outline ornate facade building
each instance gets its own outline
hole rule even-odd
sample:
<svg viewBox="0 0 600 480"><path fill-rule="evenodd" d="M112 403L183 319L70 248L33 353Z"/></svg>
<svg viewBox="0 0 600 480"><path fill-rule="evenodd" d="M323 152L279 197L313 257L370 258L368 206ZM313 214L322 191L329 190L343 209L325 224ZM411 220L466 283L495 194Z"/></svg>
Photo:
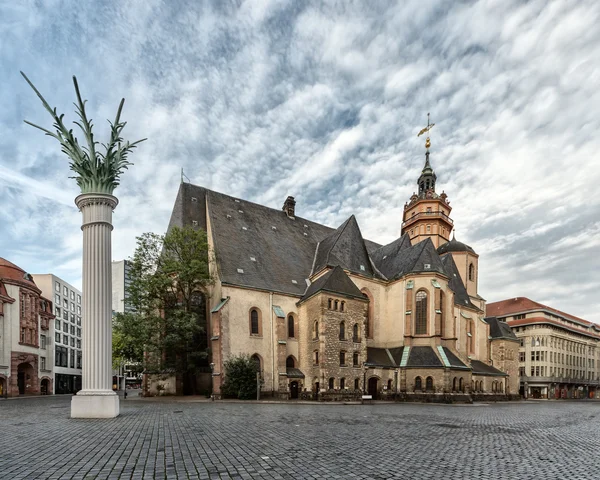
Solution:
<svg viewBox="0 0 600 480"><path fill-rule="evenodd" d="M525 398L547 398L551 399L572 398L600 398L600 325L585 320L524 297L518 297L488 304L488 312L505 321L510 327L520 342L519 353L520 391Z"/></svg>
<svg viewBox="0 0 600 480"><path fill-rule="evenodd" d="M354 215L334 229L298 216L294 197L287 197L280 211L197 186L181 183L169 226L193 226L205 230L215 257L210 266L216 281L208 293L209 331L213 367L213 393L219 397L225 359L232 354L251 354L260 367L264 391L282 398L351 399L368 392L373 398L422 399L433 401L467 400L492 395L506 399L518 393L518 341L506 324L495 318L485 319L485 300L478 294L479 258L473 249L451 237L453 226L448 195L436 193L437 182L427 151L425 165L418 180L418 190L405 205L401 236L386 246L364 239Z"/></svg>
<svg viewBox="0 0 600 480"><path fill-rule="evenodd" d="M42 296L31 275L7 260L0 258L0 396L53 394L52 359L52 322L55 317L52 312L52 302Z"/></svg>

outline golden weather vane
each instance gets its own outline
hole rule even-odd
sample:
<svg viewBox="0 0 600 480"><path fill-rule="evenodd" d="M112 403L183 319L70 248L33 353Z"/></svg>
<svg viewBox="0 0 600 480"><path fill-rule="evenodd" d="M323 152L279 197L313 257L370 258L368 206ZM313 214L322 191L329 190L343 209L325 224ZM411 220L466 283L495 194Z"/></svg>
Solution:
<svg viewBox="0 0 600 480"><path fill-rule="evenodd" d="M434 123L430 123L430 113L427 114L428 118L428 122L427 127L423 128L417 135L418 137L425 133L427 133L432 129L435 124ZM429 149L430 145L430 141L429 134L426 139L426 144L425 142L426 149Z"/></svg>

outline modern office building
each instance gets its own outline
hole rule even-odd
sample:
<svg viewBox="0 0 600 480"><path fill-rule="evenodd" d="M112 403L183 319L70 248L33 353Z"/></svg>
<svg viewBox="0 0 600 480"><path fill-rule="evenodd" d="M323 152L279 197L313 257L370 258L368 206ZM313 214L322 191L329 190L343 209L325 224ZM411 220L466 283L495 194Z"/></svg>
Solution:
<svg viewBox="0 0 600 480"><path fill-rule="evenodd" d="M80 291L62 279L52 274L34 274L33 278L45 297L52 299L54 304L54 365L53 369L54 377L54 393L59 394L75 393L81 389L82 373L82 295Z"/></svg>
<svg viewBox="0 0 600 480"><path fill-rule="evenodd" d="M487 314L505 320L520 341L519 356L520 390L522 395L529 397L554 399L565 398L600 398L600 325L585 320L523 297L519 297L487 304Z"/></svg>
<svg viewBox="0 0 600 480"><path fill-rule="evenodd" d="M128 296L127 291L130 282L129 277L129 273L131 265L130 261L126 260L112 261L112 308L113 312L130 312L132 309L127 299Z"/></svg>
<svg viewBox="0 0 600 480"><path fill-rule="evenodd" d="M52 334L54 317L50 297L44 297L30 274L7 260L0 258L0 396L13 397L11 396L49 394L53 392Z"/></svg>

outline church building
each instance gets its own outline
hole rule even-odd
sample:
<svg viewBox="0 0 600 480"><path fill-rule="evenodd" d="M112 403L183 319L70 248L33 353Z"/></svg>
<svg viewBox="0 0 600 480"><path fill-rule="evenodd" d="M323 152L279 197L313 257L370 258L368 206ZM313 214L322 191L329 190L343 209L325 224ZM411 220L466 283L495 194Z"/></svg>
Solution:
<svg viewBox="0 0 600 480"><path fill-rule="evenodd" d="M518 393L518 341L509 326L495 318L485 318L485 300L478 293L479 257L474 249L454 238L450 203L445 192L438 193L437 177L431 165L428 138L425 165L417 182L418 188L405 205L400 237L385 246L364 238L354 214L335 229L300 217L294 197L287 196L280 211L198 186L181 183L169 226L192 226L206 230L212 252L211 270L215 280L207 293L209 335L214 395L219 399L225 361L230 355L249 354L258 362L262 380L262 393L288 399L351 400L367 393L378 399L442 401L466 401L481 398L507 399Z"/></svg>

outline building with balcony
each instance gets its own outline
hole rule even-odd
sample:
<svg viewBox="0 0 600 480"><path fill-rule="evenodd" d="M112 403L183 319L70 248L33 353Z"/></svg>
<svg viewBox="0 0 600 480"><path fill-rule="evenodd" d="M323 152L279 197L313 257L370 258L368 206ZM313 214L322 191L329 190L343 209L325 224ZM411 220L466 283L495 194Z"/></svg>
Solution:
<svg viewBox="0 0 600 480"><path fill-rule="evenodd" d="M550 399L571 398L600 398L600 325L585 320L523 297L518 297L488 304L487 313L505 321L519 340L519 373L521 394L529 398L546 398Z"/></svg>
<svg viewBox="0 0 600 480"><path fill-rule="evenodd" d="M53 394L53 364L52 337L54 317L50 297L45 297L31 275L16 265L0 257L0 396L10 397L22 395Z"/></svg>
<svg viewBox="0 0 600 480"><path fill-rule="evenodd" d="M41 290L43 295L53 299L54 307L54 365L53 369L54 379L54 394L70 394L75 393L81 389L82 377L82 295L80 291L59 277L52 274L34 274L33 278Z"/></svg>

